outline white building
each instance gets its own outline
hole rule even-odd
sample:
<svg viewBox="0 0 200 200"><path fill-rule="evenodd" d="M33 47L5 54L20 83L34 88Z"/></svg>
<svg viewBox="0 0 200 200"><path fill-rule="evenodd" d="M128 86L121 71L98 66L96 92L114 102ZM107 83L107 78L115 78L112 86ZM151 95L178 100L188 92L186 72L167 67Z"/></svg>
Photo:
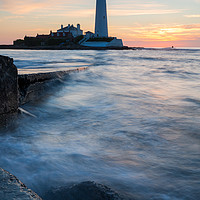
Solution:
<svg viewBox="0 0 200 200"><path fill-rule="evenodd" d="M65 27L64 28L62 24L61 27L61 28L57 30L58 35L60 33L70 33L74 36L72 37L76 37L82 35L83 35L83 30L80 29L80 23L79 25L78 23L76 28L72 23L72 25L68 24L69 25Z"/></svg>

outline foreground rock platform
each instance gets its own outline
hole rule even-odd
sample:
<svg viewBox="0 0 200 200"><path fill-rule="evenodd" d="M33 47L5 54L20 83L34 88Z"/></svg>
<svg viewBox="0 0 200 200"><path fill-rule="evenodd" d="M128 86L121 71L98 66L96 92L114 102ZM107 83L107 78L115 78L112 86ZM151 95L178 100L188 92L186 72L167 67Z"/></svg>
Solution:
<svg viewBox="0 0 200 200"><path fill-rule="evenodd" d="M0 200L42 200L38 195L31 190L26 187L23 183L14 176L8 172L0 168Z"/></svg>

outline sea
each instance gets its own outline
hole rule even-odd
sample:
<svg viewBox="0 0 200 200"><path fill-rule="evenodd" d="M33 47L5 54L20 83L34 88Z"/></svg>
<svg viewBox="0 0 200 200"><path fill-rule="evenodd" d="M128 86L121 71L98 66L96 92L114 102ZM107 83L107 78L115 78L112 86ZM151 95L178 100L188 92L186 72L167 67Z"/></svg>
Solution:
<svg viewBox="0 0 200 200"><path fill-rule="evenodd" d="M76 67L89 67L84 71L70 73L66 79L51 89L36 101L25 104L21 107L36 117L20 114L12 123L0 129L0 167L17 176L23 183L41 196L47 191L53 188L88 181L93 181L107 186L122 195L132 200L200 200L200 49L183 48L185 49L153 49L131 50L0 50L1 55L12 57L20 73L24 73L67 70Z"/></svg>

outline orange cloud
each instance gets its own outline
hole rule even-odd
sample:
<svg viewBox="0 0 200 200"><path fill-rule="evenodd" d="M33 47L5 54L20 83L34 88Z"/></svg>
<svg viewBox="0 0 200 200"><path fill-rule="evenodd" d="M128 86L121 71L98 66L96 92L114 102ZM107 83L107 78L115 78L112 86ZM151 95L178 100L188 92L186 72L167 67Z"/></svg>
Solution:
<svg viewBox="0 0 200 200"><path fill-rule="evenodd" d="M36 10L39 9L43 8L45 5L44 1L43 3L39 3L34 1L28 1L20 0L16 1L10 0L2 0L2 4L0 10L9 12L13 14L25 14Z"/></svg>
<svg viewBox="0 0 200 200"><path fill-rule="evenodd" d="M35 0L16 0L18 1L12 0L1 0L1 5L0 10L2 11L6 11L16 15L18 15L30 13L35 11L39 12L38 11L52 10L62 9L64 8L60 5L66 4L66 1L64 0L55 1L53 0L39 0L41 1ZM69 4L73 2L72 0L68 0L67 3ZM67 7L65 6L64 6L65 8Z"/></svg>
<svg viewBox="0 0 200 200"><path fill-rule="evenodd" d="M120 37L122 37L126 40L151 41L168 41L189 40L198 40L200 37L200 24L182 25L166 26L158 24L154 24L147 26L143 26L137 25L134 27L120 27L122 28L116 27L112 27L112 29L111 29L113 33L117 31L116 29L120 29L118 31Z"/></svg>

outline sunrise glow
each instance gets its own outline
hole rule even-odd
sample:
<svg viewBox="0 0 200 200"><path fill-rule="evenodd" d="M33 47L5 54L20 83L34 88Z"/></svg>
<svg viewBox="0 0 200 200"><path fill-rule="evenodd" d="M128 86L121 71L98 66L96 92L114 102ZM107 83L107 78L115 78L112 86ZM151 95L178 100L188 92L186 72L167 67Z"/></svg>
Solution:
<svg viewBox="0 0 200 200"><path fill-rule="evenodd" d="M167 0L169 1L153 0L149 1L145 0L108 0L109 28L109 35L122 38L125 44L131 46L158 47L172 46L185 47L200 47L200 0ZM17 1L11 0L0 0L0 24L1 28L0 37L0 44L12 44L13 40L18 38L22 38L26 35L31 36L35 36L37 33L42 34L50 33L50 30L57 30L61 24L75 24L80 23L83 30L86 31L94 31L95 5L95 0L60 0L56 1L50 0L21 0Z"/></svg>

